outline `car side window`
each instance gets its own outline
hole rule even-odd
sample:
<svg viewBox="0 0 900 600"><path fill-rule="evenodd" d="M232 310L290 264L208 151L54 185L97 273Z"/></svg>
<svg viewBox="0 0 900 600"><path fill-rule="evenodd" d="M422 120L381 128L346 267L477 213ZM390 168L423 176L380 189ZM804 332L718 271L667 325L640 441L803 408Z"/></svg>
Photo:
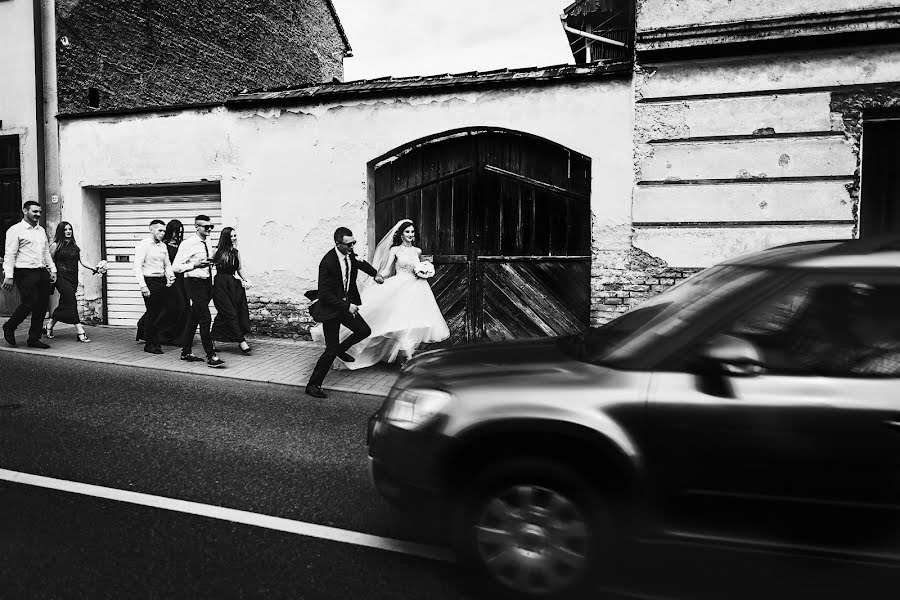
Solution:
<svg viewBox="0 0 900 600"><path fill-rule="evenodd" d="M809 281L780 294L752 310L734 322L727 333L751 342L758 347L764 362L763 366L768 372L850 377L859 376L900 376L900 282L886 283L857 279L850 281Z"/></svg>

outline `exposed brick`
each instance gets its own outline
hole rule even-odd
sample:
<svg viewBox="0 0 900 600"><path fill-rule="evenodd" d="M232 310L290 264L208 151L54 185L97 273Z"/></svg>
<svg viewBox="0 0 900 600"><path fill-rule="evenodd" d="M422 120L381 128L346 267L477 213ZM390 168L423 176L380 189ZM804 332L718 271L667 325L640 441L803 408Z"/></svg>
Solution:
<svg viewBox="0 0 900 600"><path fill-rule="evenodd" d="M219 101L237 90L321 82L343 77L342 57L345 45L325 0L147 0L57 0L57 53L59 112L88 112L88 87L100 90L100 109L125 108Z"/></svg>

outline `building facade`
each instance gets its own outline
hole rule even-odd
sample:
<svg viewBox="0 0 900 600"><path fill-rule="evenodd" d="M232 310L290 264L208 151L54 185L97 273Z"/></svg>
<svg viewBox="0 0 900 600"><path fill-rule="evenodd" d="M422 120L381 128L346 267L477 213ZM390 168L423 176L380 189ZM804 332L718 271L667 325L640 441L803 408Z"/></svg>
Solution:
<svg viewBox="0 0 900 600"><path fill-rule="evenodd" d="M900 83L900 0L813 1L726 3L709 0L585 0L571 5L563 19L575 56L596 59L584 65L312 85L242 92L216 104L68 116L60 126L62 214L100 255L126 270L136 224L149 214L164 219L196 205L214 209L222 224L236 227L250 277L258 284L250 293L252 319L257 332L305 338L310 324L303 292L315 286L317 264L336 225L347 225L357 233L363 255L395 220L408 215L419 223L420 241L442 274L431 282L457 341L547 335L603 323L712 263L769 246L817 238L851 238L900 229L894 206L896 92ZM126 323L136 314L123 307L141 302L130 283L109 278L84 290L91 313L104 320ZM622 23L633 23L633 33L619 31ZM591 50L579 45L579 36L591 40Z"/></svg>
<svg viewBox="0 0 900 600"><path fill-rule="evenodd" d="M56 224L64 218L60 190L58 116L96 111L219 102L241 89L340 80L343 76L343 58L351 54L349 44L331 0L264 0L248 11L246 3L233 1L217 2L189 0L0 0L0 56L16 59L0 61L0 256L7 227L20 219L22 202L35 199L44 205L45 225L51 235ZM17 293L0 291L0 314L7 313L17 304ZM81 214L71 217L81 223Z"/></svg>

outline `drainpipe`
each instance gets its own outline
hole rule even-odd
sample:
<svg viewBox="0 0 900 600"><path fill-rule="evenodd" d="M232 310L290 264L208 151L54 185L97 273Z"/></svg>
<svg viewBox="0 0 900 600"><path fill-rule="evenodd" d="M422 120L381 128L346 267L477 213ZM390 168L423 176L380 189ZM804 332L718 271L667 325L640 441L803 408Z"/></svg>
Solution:
<svg viewBox="0 0 900 600"><path fill-rule="evenodd" d="M43 211L48 222L53 226L62 219L61 211L60 182L59 128L56 116L58 112L58 83L57 79L56 28L55 0L41 0L42 7L43 77L43 124L44 130L45 198L49 203Z"/></svg>
<svg viewBox="0 0 900 600"><path fill-rule="evenodd" d="M46 176L45 171L46 152L44 116L44 70L43 59L44 53L43 42L44 38L42 25L43 19L41 0L33 0L34 52L35 62L34 66L35 76L35 132L37 153L38 202L45 207L46 192L45 187ZM46 225L46 211L42 211L42 225Z"/></svg>

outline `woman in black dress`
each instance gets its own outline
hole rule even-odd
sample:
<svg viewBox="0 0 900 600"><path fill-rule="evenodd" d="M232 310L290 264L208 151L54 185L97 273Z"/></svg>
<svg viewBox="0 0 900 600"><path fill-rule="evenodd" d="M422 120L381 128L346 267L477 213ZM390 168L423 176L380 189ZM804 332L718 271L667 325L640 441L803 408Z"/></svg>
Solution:
<svg viewBox="0 0 900 600"><path fill-rule="evenodd" d="M77 305L76 294L78 286L78 269L79 263L96 274L97 270L83 263L81 259L80 249L75 240L72 226L69 222L61 221L56 229L54 240L50 247L50 254L57 268L57 279L54 286L61 296L58 305L52 314L45 334L49 339L54 337L54 328L57 322L61 322L75 325L78 342L91 342L81 323Z"/></svg>
<svg viewBox="0 0 900 600"><path fill-rule="evenodd" d="M242 273L239 251L235 246L237 234L233 228L227 226L221 233L217 249L213 257L213 262L216 268L213 290L213 300L217 313L211 330L212 340L227 342L239 342L241 350L245 355L251 350L243 335L250 333L249 313L245 288L250 285Z"/></svg>

